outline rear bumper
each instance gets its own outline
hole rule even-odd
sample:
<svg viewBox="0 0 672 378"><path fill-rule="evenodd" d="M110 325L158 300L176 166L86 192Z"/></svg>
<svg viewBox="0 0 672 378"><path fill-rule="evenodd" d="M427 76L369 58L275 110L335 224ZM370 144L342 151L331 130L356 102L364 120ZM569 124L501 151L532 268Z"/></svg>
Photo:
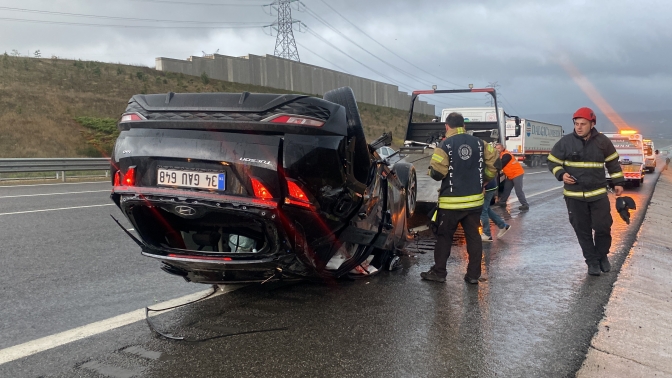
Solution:
<svg viewBox="0 0 672 378"><path fill-rule="evenodd" d="M276 276L305 277L315 276L331 256L336 233L348 225L323 219L320 214L312 210L279 204L273 201L184 190L141 187L120 187L113 187L112 198L131 223L140 237L137 241L141 247L143 255L164 262L163 270L194 282L206 283L259 282ZM231 237L254 240L254 245L241 251L232 250Z"/></svg>

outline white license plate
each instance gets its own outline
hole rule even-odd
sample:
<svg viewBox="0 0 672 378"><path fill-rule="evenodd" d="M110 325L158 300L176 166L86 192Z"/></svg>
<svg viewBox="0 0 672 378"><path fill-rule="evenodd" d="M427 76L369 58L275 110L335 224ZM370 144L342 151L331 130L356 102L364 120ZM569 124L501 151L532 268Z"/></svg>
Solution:
<svg viewBox="0 0 672 378"><path fill-rule="evenodd" d="M217 190L221 191L225 190L225 173L214 173L190 171L167 169L159 168L157 174L157 184L160 186L166 186L194 188L213 190Z"/></svg>

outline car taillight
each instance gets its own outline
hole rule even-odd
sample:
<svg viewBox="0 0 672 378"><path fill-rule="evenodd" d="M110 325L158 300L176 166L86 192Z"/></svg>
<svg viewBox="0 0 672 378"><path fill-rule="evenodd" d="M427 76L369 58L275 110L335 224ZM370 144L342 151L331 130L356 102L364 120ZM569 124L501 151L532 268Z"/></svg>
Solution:
<svg viewBox="0 0 672 378"><path fill-rule="evenodd" d="M285 204L297 205L308 208L312 208L312 204L310 202L308 197L304 191L299 187L299 185L292 181L287 180L288 192L288 196L285 200Z"/></svg>
<svg viewBox="0 0 672 378"><path fill-rule="evenodd" d="M126 113L122 115L121 120L120 122L137 121L145 120L147 119L143 116L137 113Z"/></svg>
<svg viewBox="0 0 672 378"><path fill-rule="evenodd" d="M251 178L252 185L255 197L256 197L263 200L268 200L273 198L272 194L270 192L259 180L255 178Z"/></svg>
<svg viewBox="0 0 672 378"><path fill-rule="evenodd" d="M130 167L124 175L122 181L122 185L127 186L135 186L135 167Z"/></svg>
<svg viewBox="0 0 672 378"><path fill-rule="evenodd" d="M324 125L324 122L309 118L299 116L285 115L280 115L270 120L271 123L279 123L292 124L306 126L320 127Z"/></svg>
<svg viewBox="0 0 672 378"><path fill-rule="evenodd" d="M121 184L121 173L120 171L116 171L114 177L114 186L120 186Z"/></svg>

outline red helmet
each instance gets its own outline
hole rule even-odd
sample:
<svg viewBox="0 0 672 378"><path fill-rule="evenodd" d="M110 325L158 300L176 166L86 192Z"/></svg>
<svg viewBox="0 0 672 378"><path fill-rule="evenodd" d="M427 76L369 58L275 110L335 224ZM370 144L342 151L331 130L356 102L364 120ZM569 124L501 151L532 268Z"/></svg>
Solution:
<svg viewBox="0 0 672 378"><path fill-rule="evenodd" d="M581 118L583 118L593 122L596 122L596 117L592 109L591 109L587 107L582 107L575 112L572 119Z"/></svg>

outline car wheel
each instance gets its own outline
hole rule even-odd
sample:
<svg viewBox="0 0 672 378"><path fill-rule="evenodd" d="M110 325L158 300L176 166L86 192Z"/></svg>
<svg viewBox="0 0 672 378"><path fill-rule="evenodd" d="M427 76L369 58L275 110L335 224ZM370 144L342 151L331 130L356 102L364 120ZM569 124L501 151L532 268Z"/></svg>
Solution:
<svg viewBox="0 0 672 378"><path fill-rule="evenodd" d="M416 209L417 201L417 179L415 169L412 169L410 174L409 179L406 185L406 204L407 218L411 218L414 214Z"/></svg>
<svg viewBox="0 0 672 378"><path fill-rule="evenodd" d="M334 103L343 106L346 112L347 125L347 134L348 138L355 137L355 155L353 165L353 173L356 179L362 183L367 183L371 163L368 146L365 137L361 119L354 93L350 87L342 87L327 92L323 95L323 99Z"/></svg>
<svg viewBox="0 0 672 378"><path fill-rule="evenodd" d="M388 262L385 267L388 271L392 271L396 270L401 267L401 257L397 255L394 255Z"/></svg>
<svg viewBox="0 0 672 378"><path fill-rule="evenodd" d="M640 187L641 183L641 180L635 180L637 181L632 181L633 188L634 187Z"/></svg>

